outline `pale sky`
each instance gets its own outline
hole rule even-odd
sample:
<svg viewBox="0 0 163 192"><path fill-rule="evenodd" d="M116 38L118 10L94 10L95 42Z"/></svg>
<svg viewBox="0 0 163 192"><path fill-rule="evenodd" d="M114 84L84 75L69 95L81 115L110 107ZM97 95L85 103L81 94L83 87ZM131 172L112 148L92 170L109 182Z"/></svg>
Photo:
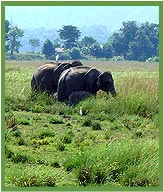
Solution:
<svg viewBox="0 0 163 192"><path fill-rule="evenodd" d="M25 28L38 28L42 27L50 29L56 28L60 28L64 25L73 25L78 27L82 26L105 25L107 27L111 30L118 30L121 26L123 21L129 21L133 20L138 22L143 23L147 21L151 23L159 23L159 6L5 6L5 19L9 20L12 24L24 29Z"/></svg>

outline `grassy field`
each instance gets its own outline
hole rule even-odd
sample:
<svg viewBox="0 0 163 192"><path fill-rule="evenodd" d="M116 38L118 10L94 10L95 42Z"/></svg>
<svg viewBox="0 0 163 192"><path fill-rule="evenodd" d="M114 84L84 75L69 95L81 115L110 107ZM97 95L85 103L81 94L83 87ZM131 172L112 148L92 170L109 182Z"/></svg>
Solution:
<svg viewBox="0 0 163 192"><path fill-rule="evenodd" d="M6 126L5 139L5 187L21 186L30 187L83 186L131 187L142 187L159 186L159 123L158 119L159 111L159 71L158 64L131 62L117 62L81 61L86 65L91 65L96 67L102 71L111 70L115 81L115 86L118 93L117 97L113 98L102 91L98 92L96 97L89 98L72 107L67 106L65 103L54 102L52 98L44 94L40 94L36 96L31 96L30 81L33 72L35 68L44 63L41 61L6 61L5 70L5 122ZM81 118L79 114L80 105L82 106L84 114Z"/></svg>

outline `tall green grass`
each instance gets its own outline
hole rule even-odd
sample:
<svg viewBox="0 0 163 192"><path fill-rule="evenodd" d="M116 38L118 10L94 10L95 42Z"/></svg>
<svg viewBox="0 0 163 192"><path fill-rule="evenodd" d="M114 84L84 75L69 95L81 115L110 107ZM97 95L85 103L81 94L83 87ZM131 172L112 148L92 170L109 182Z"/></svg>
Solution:
<svg viewBox="0 0 163 192"><path fill-rule="evenodd" d="M112 70L116 89L118 94L115 98L100 90L97 95L86 99L74 106L69 106L65 103L57 102L53 98L44 93L35 95L31 94L30 80L34 69L43 63L37 62L12 61L7 63L5 77L5 109L6 113L5 118L5 159L5 182L6 186L33 186L37 187L48 186L61 186L65 185L82 186L102 185L111 186L142 187L159 186L159 146L158 142L159 136L159 123L158 119L159 111L159 82L158 65L156 64L125 62L112 63L108 62L95 62L92 64L88 61L87 65L92 65L98 68L102 71ZM81 105L83 110L83 116L80 116L79 111Z"/></svg>
<svg viewBox="0 0 163 192"><path fill-rule="evenodd" d="M95 148L90 148L70 156L65 160L64 166L67 171L74 171L79 185L87 186L88 185L95 185L100 184L111 185L115 184L123 186L157 186L159 181L158 174L158 158L159 160L158 151L158 145L155 141L151 141L139 140L139 144L138 142L136 146L133 141L130 140L126 141L118 141L99 146Z"/></svg>

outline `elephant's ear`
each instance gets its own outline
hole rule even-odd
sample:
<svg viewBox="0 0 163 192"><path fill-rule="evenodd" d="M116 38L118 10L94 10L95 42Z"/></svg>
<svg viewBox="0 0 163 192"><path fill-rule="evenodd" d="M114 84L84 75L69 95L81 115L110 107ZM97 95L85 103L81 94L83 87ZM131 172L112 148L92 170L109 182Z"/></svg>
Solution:
<svg viewBox="0 0 163 192"><path fill-rule="evenodd" d="M85 88L89 89L87 91L89 92L96 93L98 89L97 83L97 79L100 73L98 70L92 67L90 70L89 68L89 70L85 75L85 79L87 87Z"/></svg>
<svg viewBox="0 0 163 192"><path fill-rule="evenodd" d="M64 70L64 66L62 64L58 66L54 71L55 76L54 77L56 86L58 83L58 81L61 74Z"/></svg>
<svg viewBox="0 0 163 192"><path fill-rule="evenodd" d="M98 76L97 80L97 84L98 88L100 88L103 81L103 73L102 73Z"/></svg>

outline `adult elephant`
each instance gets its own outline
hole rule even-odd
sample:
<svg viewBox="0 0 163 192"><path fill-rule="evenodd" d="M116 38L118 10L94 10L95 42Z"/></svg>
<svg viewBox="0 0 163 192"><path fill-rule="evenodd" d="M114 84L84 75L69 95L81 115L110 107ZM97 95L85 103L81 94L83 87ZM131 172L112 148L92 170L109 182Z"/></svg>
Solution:
<svg viewBox="0 0 163 192"><path fill-rule="evenodd" d="M74 61L71 63L60 63L58 64L53 62L49 62L37 68L34 73L31 80L31 85L32 91L37 92L45 92L49 94L52 94L56 92L57 90L58 80L60 76L63 71L72 67L80 66L83 64L79 61Z"/></svg>
<svg viewBox="0 0 163 192"><path fill-rule="evenodd" d="M68 98L70 94L76 91L85 91L95 95L97 92L97 91L101 89L102 90L109 93L110 92L114 97L116 94L115 88L114 85L114 81L111 72L107 71L102 73L95 68L90 66L78 66L80 67L76 67L65 70L60 76L58 83L58 90L57 88L58 95L58 99L59 101L63 101Z"/></svg>

